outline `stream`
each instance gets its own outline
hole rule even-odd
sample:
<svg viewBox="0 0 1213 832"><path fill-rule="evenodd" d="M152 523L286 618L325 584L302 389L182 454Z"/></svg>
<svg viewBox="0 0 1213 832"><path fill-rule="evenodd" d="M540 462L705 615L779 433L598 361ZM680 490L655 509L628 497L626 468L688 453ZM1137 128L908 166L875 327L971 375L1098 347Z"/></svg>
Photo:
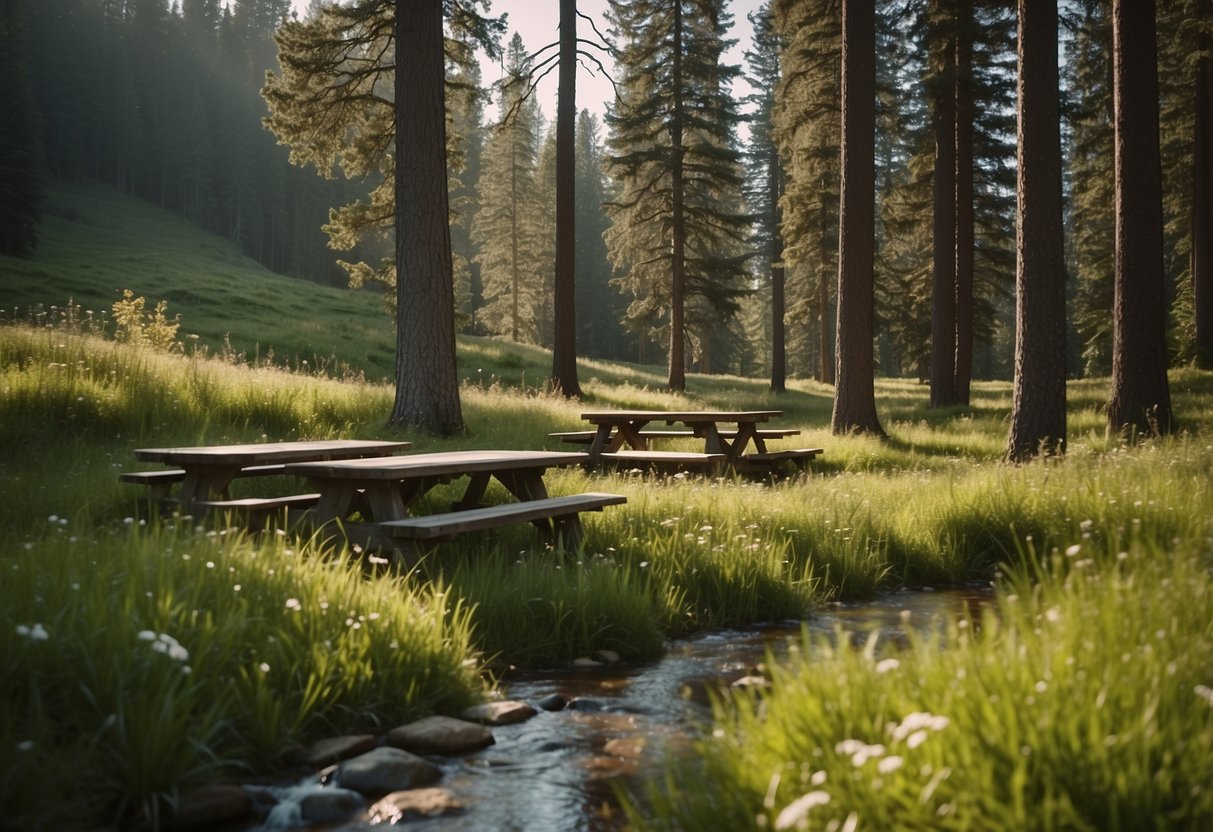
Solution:
<svg viewBox="0 0 1213 832"><path fill-rule="evenodd" d="M713 632L671 643L662 659L641 665L616 664L590 668L569 667L519 673L501 684L504 698L535 704L555 694L568 702L563 710L542 710L526 722L492 728L496 743L478 752L439 762L443 770L442 787L453 792L466 808L463 813L431 819L406 821L408 828L433 832L470 832L474 830L522 830L615 832L625 824L611 785L621 778L632 784L659 770L664 758L684 752L707 726L709 693L753 672L771 653L778 657L803 628L832 637L838 630L860 645L874 629L881 640L901 644L908 629L930 631L993 602L990 586L935 591L904 591L882 595L869 601L826 605L809 622ZM339 824L296 828L335 832L366 832L373 828L364 819ZM293 790L301 794L316 787L313 780L281 791L279 799L289 805ZM272 819L256 831L290 828Z"/></svg>

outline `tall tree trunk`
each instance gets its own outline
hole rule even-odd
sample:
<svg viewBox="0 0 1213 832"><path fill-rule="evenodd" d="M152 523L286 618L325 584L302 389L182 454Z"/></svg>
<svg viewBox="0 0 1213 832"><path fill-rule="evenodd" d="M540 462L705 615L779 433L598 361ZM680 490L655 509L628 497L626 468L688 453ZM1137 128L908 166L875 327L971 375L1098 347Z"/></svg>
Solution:
<svg viewBox="0 0 1213 832"><path fill-rule="evenodd" d="M786 303L785 291L786 281L783 263L783 245L780 204L783 190L783 172L776 152L771 152L768 162L768 197L771 214L771 276L772 286L771 309L772 332L771 391L779 393L786 391L786 336L785 325Z"/></svg>
<svg viewBox="0 0 1213 832"><path fill-rule="evenodd" d="M463 432L456 363L452 256L449 226L446 150L443 0L416 0L398 5L395 22L396 64L395 80L396 120L395 142L397 319L396 393L390 424L415 426L445 436Z"/></svg>
<svg viewBox="0 0 1213 832"><path fill-rule="evenodd" d="M940 72L933 85L933 128L935 151L933 186L933 231L930 404L933 408L955 404L954 371L956 320L956 136L955 63L956 23L951 4L936 1L935 6L946 5L947 11L936 10L935 38L943 41Z"/></svg>
<svg viewBox="0 0 1213 832"><path fill-rule="evenodd" d="M818 333L819 339L820 381L826 384L833 385L835 380L834 373L835 368L831 348L829 320L829 284L823 277L819 280L818 291L818 308L819 322Z"/></svg>
<svg viewBox="0 0 1213 832"><path fill-rule="evenodd" d="M875 10L870 0L842 0L841 159L839 257L837 304L837 370L832 422L833 433L868 433L885 436L875 409L873 352L874 308L874 166L875 84Z"/></svg>
<svg viewBox="0 0 1213 832"><path fill-rule="evenodd" d="M576 28L577 0L560 0L559 59L559 76L556 135L556 242L554 288L554 318L552 386L568 398L582 395L578 380L576 354L575 273L576 240L575 169Z"/></svg>
<svg viewBox="0 0 1213 832"><path fill-rule="evenodd" d="M1198 0L1197 9L1200 28L1198 47L1201 56L1197 63L1194 144L1194 188L1192 242L1192 272L1195 312L1195 349L1198 366L1213 369L1213 34L1209 31L1213 24L1213 0Z"/></svg>
<svg viewBox="0 0 1213 832"><path fill-rule="evenodd" d="M973 23L972 0L957 0L955 96L956 187L955 202L955 253L956 322L953 390L956 402L968 405L970 399L970 386L972 371L974 304L973 292L974 274L974 198L972 56Z"/></svg>
<svg viewBox="0 0 1213 832"><path fill-rule="evenodd" d="M1153 0L1113 0L1113 84L1115 135L1115 199L1116 231L1112 393L1108 413L1108 427L1113 432L1169 433L1172 422L1168 382L1165 328L1161 170L1158 130L1158 93L1155 6Z"/></svg>
<svg viewBox="0 0 1213 832"><path fill-rule="evenodd" d="M671 122L671 178L672 202L671 213L672 237L669 356L667 389L678 391L685 390L685 252L686 234L684 208L685 191L683 158L682 44L683 36L681 0L674 0L672 83L674 93L673 114Z"/></svg>
<svg viewBox="0 0 1213 832"><path fill-rule="evenodd" d="M511 163L510 168L511 190L511 259L511 340L516 343L521 342L520 323L520 311L519 294L521 281L520 276L519 247L520 239L519 214L520 208L517 157L515 139L511 134ZM522 118L521 114L515 117Z"/></svg>
<svg viewBox="0 0 1213 832"><path fill-rule="evenodd" d="M1064 453L1066 428L1065 375L1065 280L1057 54L1057 7L1054 1L1018 0L1018 200L1016 290L1016 337L1014 390L1007 458L1022 462L1038 454L1052 455Z"/></svg>

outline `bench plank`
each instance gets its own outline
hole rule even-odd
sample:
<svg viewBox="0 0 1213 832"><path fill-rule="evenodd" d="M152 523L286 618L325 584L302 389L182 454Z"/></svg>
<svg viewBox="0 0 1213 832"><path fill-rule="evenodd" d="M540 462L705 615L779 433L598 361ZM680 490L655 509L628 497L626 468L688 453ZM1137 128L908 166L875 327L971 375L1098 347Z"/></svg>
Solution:
<svg viewBox="0 0 1213 832"><path fill-rule="evenodd" d="M668 438L673 439L694 437L695 433L691 430L669 430L654 429L638 431L638 435L644 439L659 439ZM590 444L595 436L595 431L583 431L551 432L549 436L568 443ZM799 434L799 429L760 429L755 432L756 437L764 440L782 438ZM738 431L734 429L718 431L721 438L732 439L736 438Z"/></svg>
<svg viewBox="0 0 1213 832"><path fill-rule="evenodd" d="M178 483L184 481L186 473L183 469L162 469L158 470L131 472L123 472L119 474L119 480L128 483L152 486ZM251 466L241 469L236 477L270 476L284 473L284 465L280 464Z"/></svg>
<svg viewBox="0 0 1213 832"><path fill-rule="evenodd" d="M452 537L463 532L492 528L518 522L546 520L573 515L583 511L600 511L607 506L625 503L627 499L624 495L591 492L579 494L525 501L382 522L377 525L385 534L395 537L405 537L429 540Z"/></svg>
<svg viewBox="0 0 1213 832"><path fill-rule="evenodd" d="M286 508L305 508L315 505L320 497L320 493L311 493L276 497L250 497L235 499L195 501L194 505L210 510L231 510L257 512L266 512Z"/></svg>
<svg viewBox="0 0 1213 832"><path fill-rule="evenodd" d="M784 461L791 461L803 469L807 466L807 463L823 452L823 448L802 448L773 451L762 453L754 453L744 454L742 458L748 463L772 465Z"/></svg>

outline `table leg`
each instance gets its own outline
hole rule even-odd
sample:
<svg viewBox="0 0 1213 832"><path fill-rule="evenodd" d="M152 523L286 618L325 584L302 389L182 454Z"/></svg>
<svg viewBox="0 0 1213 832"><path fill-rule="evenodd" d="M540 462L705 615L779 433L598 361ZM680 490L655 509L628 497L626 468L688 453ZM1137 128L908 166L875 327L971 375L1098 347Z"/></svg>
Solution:
<svg viewBox="0 0 1213 832"><path fill-rule="evenodd" d="M214 496L221 499L226 498L228 488L232 480L240 471L241 467L237 465L191 465L185 468L186 474L179 493L182 505L187 506L196 501L210 499Z"/></svg>
<svg viewBox="0 0 1213 832"><path fill-rule="evenodd" d="M535 471L505 471L497 473L496 477L508 491L520 501L526 501L546 498L548 494L543 479L543 469Z"/></svg>
<svg viewBox="0 0 1213 832"><path fill-rule="evenodd" d="M640 431L647 425L647 421L636 421L638 422L619 423L617 434L611 450L614 451L619 449L625 441L632 448L638 450L648 450L648 442L640 435Z"/></svg>
<svg viewBox="0 0 1213 832"><path fill-rule="evenodd" d="M468 485L462 497L455 505L456 510L474 508L481 505L491 474L482 472L470 475Z"/></svg>

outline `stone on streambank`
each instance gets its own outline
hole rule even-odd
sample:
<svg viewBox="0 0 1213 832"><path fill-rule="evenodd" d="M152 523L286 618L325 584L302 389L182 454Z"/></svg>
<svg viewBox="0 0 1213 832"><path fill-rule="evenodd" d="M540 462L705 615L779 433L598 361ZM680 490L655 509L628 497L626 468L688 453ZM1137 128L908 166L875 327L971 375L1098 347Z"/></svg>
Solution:
<svg viewBox="0 0 1213 832"><path fill-rule="evenodd" d="M336 781L340 786L373 797L429 785L441 779L442 773L438 767L415 755L401 749L383 746L339 764L336 769Z"/></svg>
<svg viewBox="0 0 1213 832"><path fill-rule="evenodd" d="M519 701L499 701L480 704L464 710L460 715L462 719L489 725L499 726L513 724L525 721L536 715L537 711L529 704Z"/></svg>
<svg viewBox="0 0 1213 832"><path fill-rule="evenodd" d="M449 790L442 788L424 788L390 793L370 807L368 820L372 824L395 824L410 820L439 817L462 812L465 807Z"/></svg>
<svg viewBox="0 0 1213 832"><path fill-rule="evenodd" d="M164 827L171 832L191 832L209 829L225 824L235 823L252 819L254 809L253 798L239 785L216 784L184 792L179 799L174 816Z"/></svg>
<svg viewBox="0 0 1213 832"><path fill-rule="evenodd" d="M493 744L495 740L492 733L480 723L443 716L430 716L390 730L385 737L386 744L415 754L457 754L478 750Z"/></svg>
<svg viewBox="0 0 1213 832"><path fill-rule="evenodd" d="M334 737L320 740L313 744L302 756L301 761L315 769L328 765L366 753L376 747L377 741L373 735L354 735Z"/></svg>

